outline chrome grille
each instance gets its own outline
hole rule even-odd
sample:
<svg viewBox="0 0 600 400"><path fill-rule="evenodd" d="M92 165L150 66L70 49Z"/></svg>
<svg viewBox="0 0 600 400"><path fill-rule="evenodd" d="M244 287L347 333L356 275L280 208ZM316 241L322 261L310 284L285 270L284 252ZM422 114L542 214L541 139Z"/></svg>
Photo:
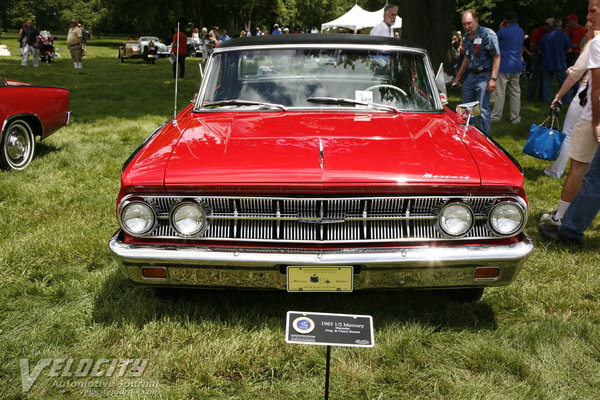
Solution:
<svg viewBox="0 0 600 400"><path fill-rule="evenodd" d="M494 204L502 199L511 199L526 207L520 198L513 196L480 196L378 197L332 198L230 196L129 196L122 201L132 197L144 199L155 208L158 221L155 230L144 237L165 238L178 238L177 233L170 227L168 215L173 206L182 200L194 200L206 206L209 229L198 239L207 240L263 241L295 243L388 242L424 240L447 240L436 226L438 210L449 201L460 200L470 205L475 214L475 224L468 234L460 239L476 239L498 237L487 227L487 214Z"/></svg>

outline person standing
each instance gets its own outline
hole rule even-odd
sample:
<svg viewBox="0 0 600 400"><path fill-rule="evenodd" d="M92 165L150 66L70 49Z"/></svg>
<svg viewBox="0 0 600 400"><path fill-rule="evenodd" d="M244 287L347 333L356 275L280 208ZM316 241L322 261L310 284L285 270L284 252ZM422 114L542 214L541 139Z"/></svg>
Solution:
<svg viewBox="0 0 600 400"><path fill-rule="evenodd" d="M220 42L224 42L230 40L230 36L228 35L228 31L225 29L223 29L218 39L219 39Z"/></svg>
<svg viewBox="0 0 600 400"><path fill-rule="evenodd" d="M510 106L510 112L509 121L514 124L520 123L520 98L521 94L520 83L520 78L522 70L522 64L521 59L524 36L524 32L517 23L517 14L513 11L507 11L505 18L505 26L500 29L497 34L500 49L501 59L496 90L492 92L492 100L494 104L491 116L491 121L498 121L502 119L503 110L505 101L505 95L508 91Z"/></svg>
<svg viewBox="0 0 600 400"><path fill-rule="evenodd" d="M565 33L561 31L562 23L560 19L555 18L552 22L551 30L542 37L539 44L539 48L541 52L542 59L540 68L542 76L542 95L543 101L549 105L552 103L552 85L553 77L556 77L559 87L562 86L566 78L567 63L566 58L567 52L572 46L570 39ZM563 96L563 104L570 104L573 95L569 92Z"/></svg>
<svg viewBox="0 0 600 400"><path fill-rule="evenodd" d="M82 69L83 41L83 34L81 28L79 28L76 20L72 19L70 23L70 28L68 32L67 39L67 46L69 49L74 65L74 69Z"/></svg>
<svg viewBox="0 0 600 400"><path fill-rule="evenodd" d="M498 39L493 30L480 26L477 14L473 8L462 12L462 24L466 34L463 40L464 54L464 59L452 84L455 88L466 70L470 70L463 87L463 102L479 101L481 116L475 119L483 133L489 134L491 113L490 106L490 94L495 90L501 60Z"/></svg>
<svg viewBox="0 0 600 400"><path fill-rule="evenodd" d="M38 29L34 26L32 20L28 20L27 25L22 34L23 58L22 56L21 66L28 66L29 55L32 54L32 60L34 68L39 66L39 56L38 52L39 44L39 33Z"/></svg>
<svg viewBox="0 0 600 400"><path fill-rule="evenodd" d="M19 49L20 55L22 58L23 54L24 41L23 38L24 38L23 33L27 28L27 23L25 22L23 22L18 34L19 36L18 40L19 44Z"/></svg>
<svg viewBox="0 0 600 400"><path fill-rule="evenodd" d="M581 189L565 212L560 225L542 222L538 226L538 232L544 239L561 243L581 246L583 242L584 231L589 227L600 210L600 145L596 150L593 158L583 178ZM600 34L591 41L587 65L589 77L588 84L591 84L591 90L588 91L587 100L591 104L592 122L592 128L596 142L600 144ZM587 18L591 23L594 30L600 29L600 0L589 0Z"/></svg>
<svg viewBox="0 0 600 400"><path fill-rule="evenodd" d="M540 68L541 62L541 54L539 48L539 43L542 37L550 30L553 19L549 17L543 24L531 32L529 41L530 43L530 61L531 75L528 83L526 100L531 101L535 101L538 93L538 85L541 86L541 72ZM537 99L542 100L541 89Z"/></svg>
<svg viewBox="0 0 600 400"><path fill-rule="evenodd" d="M556 178L561 178L569 158L570 145L572 138L574 142L574 148L585 149L585 151L575 151L571 163L571 167L565 183L558 208L552 215L544 214L542 219L554 218L554 220L560 220L569 203L579 190L582 178L593 155L595 148L592 139L591 122L588 118L586 125L580 122L585 105L581 98L585 99L588 81L587 66L589 47L586 42L582 47L581 53L575 64L567 70L567 78L552 101L551 108L557 108L561 106L562 97L578 83L579 87L568 108L563 125L562 130L566 136L561 146L557 158L543 171L546 175ZM588 22L586 35L591 41L600 31L594 31ZM575 125L579 123L579 130L574 132Z"/></svg>
<svg viewBox="0 0 600 400"><path fill-rule="evenodd" d="M570 39L572 44L571 52L569 54L567 58L567 62L569 67L574 65L581 52L580 44L582 40L586 34L586 29L582 26L578 24L578 18L576 14L572 13L566 17L567 23L567 28L565 32Z"/></svg>
<svg viewBox="0 0 600 400"><path fill-rule="evenodd" d="M175 79L177 75L177 68L179 65L179 77L184 79L185 71L185 59L187 52L187 36L183 32L179 31L179 27L175 25L171 48L171 53L176 57L176 61L172 63L173 77Z"/></svg>
<svg viewBox="0 0 600 400"><path fill-rule="evenodd" d="M274 35L277 34L282 34L282 31L279 25L280 24L275 23L274 26L273 31L270 33Z"/></svg>
<svg viewBox="0 0 600 400"><path fill-rule="evenodd" d="M370 32L370 36L382 36L394 38L394 34L393 27L395 23L398 12L398 6L389 4L384 7L383 21L374 27Z"/></svg>

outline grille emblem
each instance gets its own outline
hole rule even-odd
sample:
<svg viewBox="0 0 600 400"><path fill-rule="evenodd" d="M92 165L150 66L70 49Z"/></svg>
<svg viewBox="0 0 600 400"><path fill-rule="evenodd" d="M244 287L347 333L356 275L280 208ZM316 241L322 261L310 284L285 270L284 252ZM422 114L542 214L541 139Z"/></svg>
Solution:
<svg viewBox="0 0 600 400"><path fill-rule="evenodd" d="M338 224L343 223L346 221L343 219L337 219L317 218L312 218L310 219L300 219L297 221L301 223L312 224Z"/></svg>

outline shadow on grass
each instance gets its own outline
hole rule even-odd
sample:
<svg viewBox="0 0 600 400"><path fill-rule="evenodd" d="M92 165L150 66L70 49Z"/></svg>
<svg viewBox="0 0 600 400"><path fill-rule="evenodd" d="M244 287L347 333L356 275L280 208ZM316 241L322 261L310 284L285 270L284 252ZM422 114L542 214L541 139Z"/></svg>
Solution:
<svg viewBox="0 0 600 400"><path fill-rule="evenodd" d="M35 159L43 159L44 157L57 151L59 151L59 148L53 145L51 145L44 141L40 142L38 141L36 142L35 153Z"/></svg>
<svg viewBox="0 0 600 400"><path fill-rule="evenodd" d="M149 322L166 319L172 321L201 323L209 320L241 325L249 330L254 330L261 325L269 326L275 329L283 327L287 311L304 311L372 315L377 330L395 324L414 322L439 329L464 330L495 330L497 325L494 312L485 300L473 303L458 303L450 301L441 294L434 291L382 291L356 292L348 294L293 294L277 291L253 291L190 289L162 289L139 286L123 277L118 271L110 276L97 296L92 316L96 322L107 325L116 324L133 324L141 327Z"/></svg>

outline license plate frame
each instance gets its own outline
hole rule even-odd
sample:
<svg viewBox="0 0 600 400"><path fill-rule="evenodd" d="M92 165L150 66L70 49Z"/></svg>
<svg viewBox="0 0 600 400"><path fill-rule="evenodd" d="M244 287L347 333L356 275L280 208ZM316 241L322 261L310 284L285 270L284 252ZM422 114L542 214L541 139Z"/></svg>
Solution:
<svg viewBox="0 0 600 400"><path fill-rule="evenodd" d="M336 292L337 293L348 293L353 291L354 266L328 266L318 267L289 265L286 269L287 291L297 293L311 292L328 293Z"/></svg>

